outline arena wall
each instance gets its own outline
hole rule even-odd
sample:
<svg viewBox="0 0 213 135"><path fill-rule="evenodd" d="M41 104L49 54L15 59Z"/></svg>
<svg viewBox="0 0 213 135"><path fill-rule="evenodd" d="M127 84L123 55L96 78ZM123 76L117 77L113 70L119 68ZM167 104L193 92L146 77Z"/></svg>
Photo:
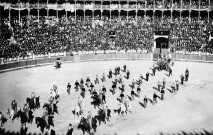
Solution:
<svg viewBox="0 0 213 135"><path fill-rule="evenodd" d="M84 54L71 56L61 57L62 62L67 63L69 62L74 63L92 61L103 61L122 60L151 60L153 54L149 53L108 53L106 54ZM26 68L41 66L48 65L53 65L56 61L56 57L52 57L50 58L45 58L35 59L25 60L17 62L14 62L2 64L0 66L0 72L5 72L19 69ZM213 61L213 56L211 55L207 55L189 54L183 54L173 53L170 57L176 61L186 61L201 62L205 62L212 63Z"/></svg>
<svg viewBox="0 0 213 135"><path fill-rule="evenodd" d="M176 53L173 53L171 56L171 58L175 60L176 61L187 61L191 62L189 61L198 62L213 63L213 55L205 55L191 54L184 54L178 53L180 54Z"/></svg>

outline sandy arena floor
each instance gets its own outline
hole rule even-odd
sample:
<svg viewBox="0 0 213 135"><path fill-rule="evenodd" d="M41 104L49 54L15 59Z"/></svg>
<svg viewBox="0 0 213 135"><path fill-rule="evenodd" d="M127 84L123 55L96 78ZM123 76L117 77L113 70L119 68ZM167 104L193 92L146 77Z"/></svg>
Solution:
<svg viewBox="0 0 213 135"><path fill-rule="evenodd" d="M131 102L133 106L133 114L128 113L125 117L121 117L116 114L112 113L112 120L105 125L101 124L97 129L97 133L105 133L134 134L141 133L145 134L166 133L195 132L199 132L203 130L212 131L213 129L213 64L185 62L175 62L173 69L173 76L168 78L165 71L157 72L155 76L150 76L149 82L143 80L141 97ZM19 70L3 73L0 74L0 110L5 114L7 118L6 111L11 106L11 102L14 98L22 109L25 102L26 97L30 97L33 91L40 96L41 104L47 102L50 96L50 90L53 84L56 84L61 94L61 101L58 103L59 115L55 114L54 123L55 121L55 127L53 128L56 132L66 134L68 123L74 124L74 134L77 133L83 134L76 127L80 119L74 119L72 112L79 96L79 92L74 92L74 82L83 78L84 80L89 76L93 81L97 73L100 78L103 73L107 74L110 68L114 70L115 66L123 67L123 64L126 63L127 67L130 71L130 80L125 79L126 85L126 94L130 95L130 89L129 85L133 79L137 80L140 74L144 75L147 71L151 72L152 62L150 61L99 61L97 62L67 63L62 65L62 68L58 70L54 69L53 65ZM189 81L179 87L181 88L177 93L173 94L166 90L164 101L158 100L157 104L153 105L149 102L147 107L145 110L139 103L140 100L142 102L145 95L152 99L153 92L155 92L159 95L161 94L152 87L157 85L158 80L162 81L165 76L166 80L166 87L169 88L172 83L177 79L180 80L180 74L184 73L186 68L188 68L190 72ZM107 104L110 109L117 109L118 103L116 99L120 93L119 89L113 97L109 90L112 81L107 78L107 82L94 86L98 91L104 84L107 89ZM90 110L95 114L98 111L90 104L91 100L88 90L86 93L86 97L83 101L86 113ZM19 131L20 127L20 123L17 119L13 124L9 119L4 126L5 130L15 131ZM35 132L40 133L40 130L36 128L35 121L33 124L28 126L28 132ZM72 86L72 91L69 97L66 91L66 86L69 81ZM42 116L42 107L34 113L34 116Z"/></svg>

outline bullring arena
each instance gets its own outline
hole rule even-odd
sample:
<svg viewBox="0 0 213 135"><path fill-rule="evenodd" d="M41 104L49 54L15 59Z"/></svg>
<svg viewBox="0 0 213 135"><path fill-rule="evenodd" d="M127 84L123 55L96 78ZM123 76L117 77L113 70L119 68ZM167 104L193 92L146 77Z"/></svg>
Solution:
<svg viewBox="0 0 213 135"><path fill-rule="evenodd" d="M132 114L128 113L123 116L122 117L112 111L112 117L106 124L102 123L97 129L96 133L99 134L139 134L158 134L162 133L166 134L191 133L205 133L204 131L212 134L212 115L213 111L212 104L212 81L213 79L211 75L213 72L211 63L188 62L180 61L175 61L173 68L173 75L169 77L167 76L168 72L164 71L157 71L155 76L150 76L149 82L143 81L141 88L141 96L133 101L131 101L132 107ZM50 90L53 84L56 84L60 93L60 100L58 104L58 110L59 114L55 114L54 122L55 126L51 128L58 134L65 134L69 123L72 123L74 128L73 134L82 134L81 130L76 128L81 118L74 118L72 111L80 95L80 91L76 92L74 88L75 81L81 78L85 79L89 76L91 80L95 80L96 75L108 74L109 69L114 69L118 64L121 68L125 62L130 73L130 79L124 79L126 85L125 94L130 95L131 87L129 86L134 78L136 81L140 74L145 75L146 72L152 73L151 69L153 65L153 61L148 58L149 54L143 54L139 55L132 53L129 54L91 54L81 55L80 60L82 62L64 61L61 68L57 70L53 67L55 63L49 63L45 66L41 66L2 73L0 75L1 81L0 83L1 87L0 94L1 96L0 109L4 114L10 105L12 100L15 99L20 107L25 103L26 97L30 97L32 92L34 92L41 97L40 98L41 106L48 101L50 94ZM157 98L158 103L154 105L149 101L145 109L139 102L143 103L143 99L145 95L151 99L154 92L158 95L161 93L152 88L157 86L157 82L165 77L166 81L166 88L170 89L171 84L176 80L180 80L180 75L184 73L187 67L190 71L190 76L188 82L184 82L184 85L180 85L180 90L175 93L172 93L167 90L165 92L165 98L163 101ZM95 89L100 90L104 84L107 90L106 95L106 100L108 107L112 110L118 108L118 102L115 98L119 97L120 91L119 89L116 90L116 94L114 95L108 90L111 89L111 83L115 78L110 79L107 77L105 82L95 85ZM91 104L92 99L91 99L87 87L86 90L85 99L83 99L83 103L85 106L85 115L89 110L95 115L97 111ZM20 128L20 123L18 119L13 122L9 119L5 124L3 128L7 131L19 132ZM27 124L28 129L28 133L40 133L40 132L33 120L33 124ZM41 116L43 112L42 107L34 112L34 116ZM66 86L69 81L72 86L70 95L68 95ZM124 72L120 73L125 76ZM95 59L98 57L103 59ZM120 57L126 57L124 59ZM45 132L49 132L47 129Z"/></svg>
<svg viewBox="0 0 213 135"><path fill-rule="evenodd" d="M213 0L83 0L0 0L0 135L30 135L34 134L51 135L76 135L80 134L115 135L163 134L192 135L206 134L213 135L213 57Z"/></svg>

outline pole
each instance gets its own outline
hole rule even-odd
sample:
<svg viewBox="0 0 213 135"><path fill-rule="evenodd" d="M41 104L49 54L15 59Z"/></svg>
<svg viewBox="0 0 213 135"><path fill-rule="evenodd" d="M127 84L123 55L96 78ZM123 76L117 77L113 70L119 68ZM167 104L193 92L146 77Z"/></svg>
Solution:
<svg viewBox="0 0 213 135"><path fill-rule="evenodd" d="M111 0L110 1L110 23L111 21Z"/></svg>
<svg viewBox="0 0 213 135"><path fill-rule="evenodd" d="M18 0L18 7L20 8L20 0ZM19 11L19 25L20 23L20 10Z"/></svg>
<svg viewBox="0 0 213 135"><path fill-rule="evenodd" d="M154 4L153 17L153 24L154 22L155 10L155 0L154 0Z"/></svg>
<svg viewBox="0 0 213 135"><path fill-rule="evenodd" d="M118 9L119 15L118 15L120 19L120 14L121 10L120 7L121 9L121 4L120 0L119 1L118 7L119 5Z"/></svg>
<svg viewBox="0 0 213 135"><path fill-rule="evenodd" d="M85 6L83 7L84 15L84 23L85 21ZM84 4L82 5L85 5L85 0L84 0Z"/></svg>
<svg viewBox="0 0 213 135"><path fill-rule="evenodd" d="M75 24L76 22L76 11L77 13L76 6L76 0L75 1L75 6L74 4L75 14Z"/></svg>
<svg viewBox="0 0 213 135"><path fill-rule="evenodd" d="M102 19L103 14L103 0L101 0L101 21L103 18Z"/></svg>
<svg viewBox="0 0 213 135"><path fill-rule="evenodd" d="M198 17L198 21L199 23L200 15L200 2L202 1L199 0L199 6Z"/></svg>

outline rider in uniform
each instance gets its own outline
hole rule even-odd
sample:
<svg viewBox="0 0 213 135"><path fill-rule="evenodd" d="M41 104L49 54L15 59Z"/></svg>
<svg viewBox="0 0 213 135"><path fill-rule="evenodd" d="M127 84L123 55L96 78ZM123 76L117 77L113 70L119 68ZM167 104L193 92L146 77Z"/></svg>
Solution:
<svg viewBox="0 0 213 135"><path fill-rule="evenodd" d="M17 111L17 103L14 99L11 104L12 108L16 114Z"/></svg>
<svg viewBox="0 0 213 135"><path fill-rule="evenodd" d="M87 122L89 123L90 127L91 129L92 127L92 122L91 118L92 120L92 115L91 111L89 111L87 117Z"/></svg>
<svg viewBox="0 0 213 135"><path fill-rule="evenodd" d="M36 102L35 98L36 96L34 92L32 92L31 97L32 100L34 104L34 109L36 106Z"/></svg>
<svg viewBox="0 0 213 135"><path fill-rule="evenodd" d="M28 104L24 104L23 111L27 117L28 118L29 118L29 114L28 116L29 112L28 114L29 110L30 110Z"/></svg>

